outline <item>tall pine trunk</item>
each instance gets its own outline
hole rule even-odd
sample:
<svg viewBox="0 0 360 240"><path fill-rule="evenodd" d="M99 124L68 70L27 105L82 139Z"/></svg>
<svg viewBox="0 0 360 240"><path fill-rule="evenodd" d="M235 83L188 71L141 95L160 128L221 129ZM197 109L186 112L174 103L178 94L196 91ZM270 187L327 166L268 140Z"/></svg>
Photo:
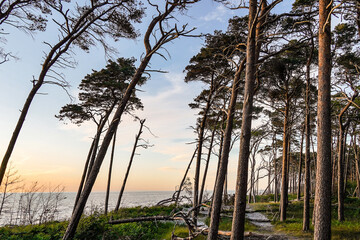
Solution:
<svg viewBox="0 0 360 240"><path fill-rule="evenodd" d="M299 202L301 195L301 182L302 174L303 156L303 146L305 130L305 122L304 124L301 136L300 153L299 165L298 174L298 178L297 195L297 199Z"/></svg>
<svg viewBox="0 0 360 240"><path fill-rule="evenodd" d="M249 0L249 11L248 34L246 53L247 62L246 64L245 83L243 107L240 140L240 150L239 155L237 176L235 194L234 210L232 226L231 239L233 240L244 239L245 217L248 170L248 163L250 151L251 127L252 119L253 101L256 73L256 65L257 61L256 56L256 42L257 0Z"/></svg>
<svg viewBox="0 0 360 240"><path fill-rule="evenodd" d="M344 130L342 126L341 126L339 132L340 130L339 136L339 140L338 159L338 180L337 178L338 186L338 221L343 221L345 220L344 215L344 158L343 160L344 153L343 155L344 149Z"/></svg>
<svg viewBox="0 0 360 240"><path fill-rule="evenodd" d="M289 118L289 108L288 89L287 91L288 85L286 85L286 102L284 115L283 130L283 142L282 163L282 175L281 173L282 179L281 186L280 207L280 221L284 221L286 220L286 216L288 200L288 182L289 184L288 177L289 172L288 169L289 165L288 161L289 161L288 157L289 147L289 126L288 122Z"/></svg>
<svg viewBox="0 0 360 240"><path fill-rule="evenodd" d="M308 58L306 66L306 82L305 105L305 144L305 172L304 197L303 220L303 231L309 231L310 227L310 198L311 194L310 189L311 180L310 171L310 137L311 133L310 116L310 89L311 85L310 68L313 56L314 48L314 42L311 36L311 47ZM312 36L311 26L309 26L310 31Z"/></svg>
<svg viewBox="0 0 360 240"><path fill-rule="evenodd" d="M278 200L278 182L277 171L278 173L277 166L277 154L276 137L276 133L275 131L273 138L273 144L272 142L273 149L274 173L274 202L277 202Z"/></svg>
<svg viewBox="0 0 360 240"><path fill-rule="evenodd" d="M347 130L350 124L350 118L347 119L346 123L343 123L343 118L345 113L348 109L353 101L354 101L358 94L355 92L350 101L347 103L338 116L339 124L339 133L338 166L338 221L343 221L345 220L344 213L344 202L345 194L344 175L344 162L345 154L346 140Z"/></svg>
<svg viewBox="0 0 360 240"><path fill-rule="evenodd" d="M240 76L244 68L246 60L245 58L240 64L235 75L233 82L231 97L229 107L227 113L226 127L224 135L221 158L219 164L219 166L214 190L213 197L211 212L210 224L209 233L207 239L210 240L217 240L218 231L220 219L220 215L222 200L223 189L227 170L229 154L231 146L231 137L233 126L233 118L234 120L236 102L238 94L240 82Z"/></svg>
<svg viewBox="0 0 360 240"><path fill-rule="evenodd" d="M315 202L315 214L314 239L321 240L326 240L331 239L331 170L331 90L331 22L331 15L330 11L332 7L331 0L319 0L319 53L318 62L319 66L318 71L318 89L317 136L317 156Z"/></svg>
<svg viewBox="0 0 360 240"><path fill-rule="evenodd" d="M357 196L360 200L360 173L359 162L360 164L359 157L359 153L356 138L355 128L354 126L353 141L353 148L355 159L355 169L356 173L355 175L357 187Z"/></svg>
<svg viewBox="0 0 360 240"><path fill-rule="evenodd" d="M199 127L198 142L198 151L197 155L195 172L194 185L193 206L195 208L193 212L193 220L196 225L197 219L197 217L199 209L196 207L200 204L199 200L199 191L200 173L201 163L202 153L202 149L204 138L204 134L207 118L208 112L210 109L211 105L211 101L214 90L214 86L213 80L214 82L214 76L212 76L210 89L206 102L206 106L203 112L203 116Z"/></svg>

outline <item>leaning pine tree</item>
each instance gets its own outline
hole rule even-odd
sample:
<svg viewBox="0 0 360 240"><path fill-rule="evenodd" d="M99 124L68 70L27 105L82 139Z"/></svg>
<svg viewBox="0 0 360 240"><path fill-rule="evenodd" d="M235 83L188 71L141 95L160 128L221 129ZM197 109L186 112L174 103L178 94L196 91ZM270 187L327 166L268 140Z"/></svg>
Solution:
<svg viewBox="0 0 360 240"><path fill-rule="evenodd" d="M79 102L75 104L68 104L62 107L58 116L55 116L61 120L69 119L73 123L79 125L86 121L93 121L96 125L96 133L90 148L85 164L75 201L75 206L78 201L84 185L85 180L93 165L99 145L101 134L113 110L120 102L136 69L134 65L135 60L133 59L119 58L116 62L110 60L106 67L99 71L93 71L93 73L87 75L81 82L79 86L80 91L78 96ZM135 92L132 95L126 108L126 112L130 112L138 109L142 109L143 106L140 99L136 97ZM139 81L139 85L145 84L146 78L143 78Z"/></svg>
<svg viewBox="0 0 360 240"><path fill-rule="evenodd" d="M78 202L76 205L62 240L72 239L74 235L87 201L90 194L111 141L123 114L135 88L141 79L143 74L148 66L153 54L157 53L161 55L158 51L160 49L167 43L179 37L188 35L193 30L187 30L186 25L179 29L176 24L172 29L170 26L169 19L173 19L171 15L175 10L184 10L190 4L192 4L197 1L177 0L171 1L166 1L163 12L160 11L160 6L155 6L158 10L158 15L155 15L149 24L144 36L145 54L142 59L140 64L134 74L119 104L114 113L113 118L106 132L101 145L97 154L92 168L91 169ZM155 41L150 42L150 37L156 35L157 33L161 34L155 38Z"/></svg>

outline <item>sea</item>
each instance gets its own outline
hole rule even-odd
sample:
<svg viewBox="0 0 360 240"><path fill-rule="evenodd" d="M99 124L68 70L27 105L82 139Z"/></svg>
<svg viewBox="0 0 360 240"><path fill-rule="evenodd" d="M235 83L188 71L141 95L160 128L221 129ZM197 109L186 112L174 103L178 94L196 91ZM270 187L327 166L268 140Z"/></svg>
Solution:
<svg viewBox="0 0 360 240"><path fill-rule="evenodd" d="M76 192L47 193L41 193L13 193L8 196L1 207L0 218L0 225L15 225L36 224L42 222L53 220L57 220L57 221L69 219L72 213L76 196ZM130 191L128 192L124 192L120 206L125 208L129 207L146 206L153 206L162 200L172 197L174 193L173 191ZM84 211L87 214L91 214L95 212L103 212L106 193L104 192L91 192ZM113 210L116 205L119 193L120 192L111 192L109 196L109 211ZM0 198L0 205L2 202Z"/></svg>

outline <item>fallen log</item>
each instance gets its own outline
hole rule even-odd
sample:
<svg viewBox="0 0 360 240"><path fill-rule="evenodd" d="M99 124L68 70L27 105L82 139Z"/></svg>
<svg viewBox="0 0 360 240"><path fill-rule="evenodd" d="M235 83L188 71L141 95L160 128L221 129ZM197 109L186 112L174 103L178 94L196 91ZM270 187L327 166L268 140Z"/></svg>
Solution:
<svg viewBox="0 0 360 240"><path fill-rule="evenodd" d="M272 222L268 219L260 219L248 217L247 219L250 221L257 222Z"/></svg>
<svg viewBox="0 0 360 240"><path fill-rule="evenodd" d="M112 220L107 223L112 224L119 224L135 222L153 221L169 220L170 221L177 220L181 220L183 219L178 217L162 216L150 216L148 217L141 217L128 219L124 219Z"/></svg>

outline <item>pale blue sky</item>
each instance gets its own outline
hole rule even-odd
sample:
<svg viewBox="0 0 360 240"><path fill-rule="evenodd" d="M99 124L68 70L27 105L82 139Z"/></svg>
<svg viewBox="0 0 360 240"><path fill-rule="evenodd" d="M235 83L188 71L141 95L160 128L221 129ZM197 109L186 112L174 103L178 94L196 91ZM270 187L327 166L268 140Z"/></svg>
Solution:
<svg viewBox="0 0 360 240"><path fill-rule="evenodd" d="M195 83L186 84L183 80L184 76L183 71L190 58L198 52L202 45L204 38L181 38L165 46L172 56L167 62L156 55L151 62L151 68L166 70L168 74L153 74L145 86L141 87L142 93L138 93L144 104L144 111L137 113L141 117L147 119L146 123L158 138L153 137L145 131L144 136L155 147L137 150L141 155L136 157L128 182L127 190L173 190L180 181L195 147L185 144L197 138L188 126L195 125L196 113L187 106L203 87ZM54 117L62 106L70 102L64 91L59 87L48 85L38 91L47 95L37 95L31 107L11 159L14 165L24 179L31 181L39 181L44 184L63 184L67 191L76 191L88 149L95 129L91 122L80 127L70 124L65 125ZM19 60L14 60L0 65L0 115L0 154L3 155L25 99L31 87L30 80L39 73L41 60L48 48L42 41L55 42L57 38L57 31L51 23L46 32L31 36L15 29L4 27L9 34L4 37L7 41L0 45L17 56ZM244 15L247 10L229 10L222 5L209 0L203 0L191 7L186 16L176 14L179 24L189 23L189 27L197 27L196 33L211 33L215 30L226 30L227 20L234 15ZM113 175L112 191L120 188L131 150L138 124L126 116L119 128ZM99 70L105 66L106 60L103 49L98 46L91 48L89 54L75 49L74 57L78 63L75 69L66 69L62 70L71 86L70 91L73 96L77 96L77 87L83 77L93 69ZM112 45L120 52L115 57L136 57L137 61L144 50L141 37L135 40L120 40ZM231 155L229 171L229 189L234 189L238 149L236 143ZM106 158L95 186L94 191L100 191L105 189L108 158ZM216 163L213 157L209 175L208 189L211 189L214 180ZM146 18L137 27L142 34L152 14L153 9L148 9ZM290 1L286 1L276 9L288 8Z"/></svg>

